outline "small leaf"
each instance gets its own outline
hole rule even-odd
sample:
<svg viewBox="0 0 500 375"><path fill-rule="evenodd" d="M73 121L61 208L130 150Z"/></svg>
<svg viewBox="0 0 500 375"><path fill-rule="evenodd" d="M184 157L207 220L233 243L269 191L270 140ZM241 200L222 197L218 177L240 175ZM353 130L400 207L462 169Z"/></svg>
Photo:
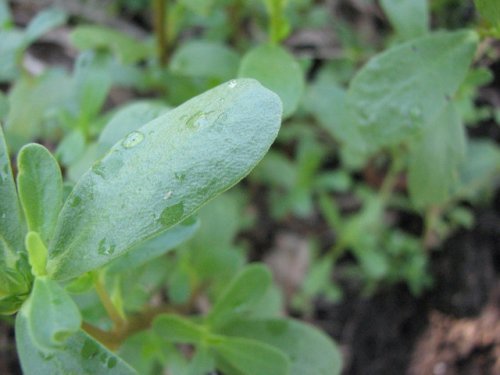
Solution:
<svg viewBox="0 0 500 375"><path fill-rule="evenodd" d="M420 131L438 116L451 99L464 79L477 47L478 37L476 33L469 31L435 33L394 47L373 58L366 64L352 81L348 93L347 104L351 114L351 120L342 124L344 126L355 126L361 131L367 141L379 147L397 144L417 135Z"/></svg>
<svg viewBox="0 0 500 375"><path fill-rule="evenodd" d="M227 287L215 304L207 317L207 322L213 327L217 327L226 323L236 316L244 313L260 300L266 292L271 283L271 275L268 269L261 265L250 265L240 272Z"/></svg>
<svg viewBox="0 0 500 375"><path fill-rule="evenodd" d="M454 106L449 104L444 110L428 128L424 130L422 137L411 145L408 176L409 191L412 202L417 208L423 208L433 205L440 205L445 203L449 197L452 188L458 180L458 169L460 162L464 159L466 134L462 122Z"/></svg>
<svg viewBox="0 0 500 375"><path fill-rule="evenodd" d="M281 118L281 105L277 96L254 81L243 79L221 85L191 100L131 133L113 147L107 155L82 177L67 200L60 214L54 237L49 246L48 273L58 279L67 279L102 266L142 242L160 234L187 217L208 201L234 185L250 172L267 151L277 135Z"/></svg>
<svg viewBox="0 0 500 375"><path fill-rule="evenodd" d="M218 342L211 344L211 348L216 351L217 354L221 356L223 360L236 369L242 374L249 375L263 374L268 375L288 375L290 366L289 360L279 349L264 343L257 341L243 338L219 337ZM313 372L305 372L304 374L309 373Z"/></svg>
<svg viewBox="0 0 500 375"><path fill-rule="evenodd" d="M346 91L337 81L336 77L328 71L320 73L317 79L309 86L305 100L306 107L317 120L320 126L336 140L347 146L360 152L364 151L367 147L363 138L358 128L344 126L343 124L348 121L346 106Z"/></svg>
<svg viewBox="0 0 500 375"><path fill-rule="evenodd" d="M124 64L132 64L146 58L150 53L150 48L147 44L128 35L106 27L91 25L78 26L71 32L70 37L71 42L80 50L86 50L107 48L116 54Z"/></svg>
<svg viewBox="0 0 500 375"><path fill-rule="evenodd" d="M500 172L500 149L496 143L488 139L471 140L468 149L467 157L460 166L459 171L459 183L453 186L453 196L471 201L483 198L486 192L495 187L494 182Z"/></svg>
<svg viewBox="0 0 500 375"><path fill-rule="evenodd" d="M20 201L25 214L29 230L39 233L45 244L47 244L54 230L58 215L62 206L63 196L63 186L61 172L58 163L46 148L38 144L30 144L23 147L20 151L18 157L18 165L19 173L17 178Z"/></svg>
<svg viewBox="0 0 500 375"><path fill-rule="evenodd" d="M243 337L267 344L280 350L287 355L290 360L291 365L289 375L296 375L313 374L324 375L335 375L340 374L342 363L340 352L332 341L319 330L307 324L289 319L274 319L270 320L237 320L226 326L221 332L232 336ZM268 372L255 372L254 374L263 374Z"/></svg>
<svg viewBox="0 0 500 375"><path fill-rule="evenodd" d="M247 77L257 79L261 84L278 94L283 103L283 116L288 117L294 113L297 107L303 93L305 84L303 72L294 57L281 47L276 45L260 45L247 53L242 59L238 75L241 77Z"/></svg>
<svg viewBox="0 0 500 375"><path fill-rule="evenodd" d="M191 11L203 16L208 16L214 6L214 0L179 0L180 5L181 4L187 8Z"/></svg>
<svg viewBox="0 0 500 375"><path fill-rule="evenodd" d="M106 99L111 88L112 78L108 69L108 64L107 57L95 54L90 50L79 55L76 63L74 75L76 96L77 106L78 104L80 126L88 127L90 121L94 119L99 113Z"/></svg>
<svg viewBox="0 0 500 375"><path fill-rule="evenodd" d="M13 18L6 0L0 0L0 30L7 29L13 24Z"/></svg>
<svg viewBox="0 0 500 375"><path fill-rule="evenodd" d="M204 375L212 373L215 371L215 361L213 355L208 348L202 347L198 347L195 354L192 359L189 363L188 369L186 375Z"/></svg>
<svg viewBox="0 0 500 375"><path fill-rule="evenodd" d="M109 265L108 272L123 272L140 266L162 255L175 248L193 236L199 227L199 221L195 218L188 218L183 222L178 224L160 235L135 246L122 256L115 260Z"/></svg>
<svg viewBox="0 0 500 375"><path fill-rule="evenodd" d="M13 252L20 252L24 247L24 234L25 226L13 178L9 154L3 133L2 127L0 125L0 239L1 237ZM3 260L0 253L0 262Z"/></svg>
<svg viewBox="0 0 500 375"><path fill-rule="evenodd" d="M25 44L24 34L21 30L8 28L10 29L0 31L0 55L2 59L0 66L0 82L9 82L19 76L19 68L21 57Z"/></svg>
<svg viewBox="0 0 500 375"><path fill-rule="evenodd" d="M65 290L54 281L44 277L36 277L34 283L32 292L30 297L23 308L27 320L33 341L41 351L49 351L63 346L69 337L80 329L81 321L81 316L77 306Z"/></svg>
<svg viewBox="0 0 500 375"><path fill-rule="evenodd" d="M166 314L168 315L162 315L155 319L153 326L156 333L163 339L174 343L197 344L201 343L207 335L206 330L201 326L194 324L189 320L180 316Z"/></svg>
<svg viewBox="0 0 500 375"><path fill-rule="evenodd" d="M15 253L0 235L0 315L9 315L15 313L21 306L28 297L31 289L32 277L29 267L23 253Z"/></svg>
<svg viewBox="0 0 500 375"><path fill-rule="evenodd" d="M25 36L27 44L29 44L33 42L47 32L53 29L62 25L66 22L66 17L65 13L60 10L56 8L50 8L42 11L37 14L29 24L25 32Z"/></svg>
<svg viewBox="0 0 500 375"><path fill-rule="evenodd" d="M70 165L78 161L82 154L84 153L86 140L84 135L81 130L76 129L72 131L63 138L58 145L55 154L56 158L60 161L61 164L65 166Z"/></svg>
<svg viewBox="0 0 500 375"><path fill-rule="evenodd" d="M408 40L425 35L429 29L429 17L428 0L381 0L380 3L383 9L397 33L404 40Z"/></svg>
<svg viewBox="0 0 500 375"><path fill-rule="evenodd" d="M50 70L37 77L32 77L24 75L15 82L14 86L10 89L8 98L10 110L6 119L5 130L6 136L13 151L17 151L25 144L39 137L43 134L44 126L44 119L47 113L57 108L61 108L68 101L72 87L72 83L68 76L60 71Z"/></svg>
<svg viewBox="0 0 500 375"><path fill-rule="evenodd" d="M500 8L498 0L475 0L475 2L477 9L481 15L483 17L489 21L495 26L500 26Z"/></svg>
<svg viewBox="0 0 500 375"><path fill-rule="evenodd" d="M85 374L100 375L137 375L137 372L134 370L119 357L105 348L99 343L82 331L77 332L69 338L61 349L54 349L43 352L35 343L31 330L29 318L27 315L27 308L23 308L16 318L16 343L22 369L24 374L53 375Z"/></svg>
<svg viewBox="0 0 500 375"><path fill-rule="evenodd" d="M235 78L238 70L239 61L239 57L237 53L225 45L207 41L193 41L182 44L179 48L173 55L170 64L171 71L177 74L193 77L200 77L216 79L218 83L230 79Z"/></svg>
<svg viewBox="0 0 500 375"><path fill-rule="evenodd" d="M33 275L38 276L42 276L46 275L46 265L48 253L47 249L40 236L37 232L29 232L26 237L26 248L28 252L29 258L29 263L30 263Z"/></svg>

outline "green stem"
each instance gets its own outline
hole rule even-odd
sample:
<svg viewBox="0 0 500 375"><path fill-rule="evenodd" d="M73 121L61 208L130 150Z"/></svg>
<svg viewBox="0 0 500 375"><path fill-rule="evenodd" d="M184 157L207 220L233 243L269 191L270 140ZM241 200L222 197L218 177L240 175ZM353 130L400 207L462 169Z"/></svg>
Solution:
<svg viewBox="0 0 500 375"><path fill-rule="evenodd" d="M168 5L167 0L154 0L153 4L154 20L154 29L156 37L157 47L157 54L160 66L164 67L168 63L169 53L168 44L166 32L166 22L168 9Z"/></svg>
<svg viewBox="0 0 500 375"><path fill-rule="evenodd" d="M271 0L270 4L268 4L268 11L270 19L269 22L269 42L272 44L278 44L281 40L283 38L281 30L285 22L284 17L284 1L280 0Z"/></svg>
<svg viewBox="0 0 500 375"><path fill-rule="evenodd" d="M379 191L379 196L382 201L384 205L386 205L391 195L398 180L399 172L401 171L402 165L401 158L398 156L396 151L393 151L391 154L390 166Z"/></svg>
<svg viewBox="0 0 500 375"><path fill-rule="evenodd" d="M126 327L127 323L113 303L102 281L101 275L97 274L94 278L94 285L97 293L108 315L112 321L116 331L121 331Z"/></svg>
<svg viewBox="0 0 500 375"><path fill-rule="evenodd" d="M424 249L428 250L432 249L435 245L436 224L438 222L442 212L442 208L437 206L432 206L427 209L425 214L424 223L425 226L424 231L422 238L422 242Z"/></svg>

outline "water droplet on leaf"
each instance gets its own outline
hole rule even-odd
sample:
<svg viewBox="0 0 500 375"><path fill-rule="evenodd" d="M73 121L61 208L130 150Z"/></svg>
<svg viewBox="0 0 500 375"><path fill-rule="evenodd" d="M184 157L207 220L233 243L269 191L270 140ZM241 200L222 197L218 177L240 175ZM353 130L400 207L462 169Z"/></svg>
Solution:
<svg viewBox="0 0 500 375"><path fill-rule="evenodd" d="M235 80L231 80L228 84L229 88L232 89L236 87L237 85L237 81Z"/></svg>
<svg viewBox="0 0 500 375"><path fill-rule="evenodd" d="M138 131L132 131L132 132L128 134L124 140L122 142L123 147L127 148L131 148L141 143L144 139L144 134Z"/></svg>
<svg viewBox="0 0 500 375"><path fill-rule="evenodd" d="M160 215L159 220L162 225L167 227L172 225L178 222L182 216L184 212L184 207L183 203L179 203L174 205L166 207L162 212Z"/></svg>
<svg viewBox="0 0 500 375"><path fill-rule="evenodd" d="M115 357L111 357L108 359L107 366L109 369L114 368L117 364L117 359Z"/></svg>
<svg viewBox="0 0 500 375"><path fill-rule="evenodd" d="M97 252L101 255L110 255L114 253L116 246L114 245L108 245L106 239L102 239L99 243Z"/></svg>

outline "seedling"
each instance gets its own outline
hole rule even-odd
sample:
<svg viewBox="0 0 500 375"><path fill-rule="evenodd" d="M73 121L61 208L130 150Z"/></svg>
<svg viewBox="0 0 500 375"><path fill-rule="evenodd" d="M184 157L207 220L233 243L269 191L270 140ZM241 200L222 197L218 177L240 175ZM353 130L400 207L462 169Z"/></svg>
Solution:
<svg viewBox="0 0 500 375"><path fill-rule="evenodd" d="M17 190L13 178L7 149L1 132L0 153L2 168L0 232L2 278L1 311L5 314L16 313L16 339L22 367L26 374L65 374L72 373L133 374L137 372L126 362L145 361L140 356L129 359L113 353L141 326L146 341L154 337L157 349L164 352L165 366L174 366L167 359L173 356L182 362L185 373L204 374L217 368L228 374L298 374L315 367L318 373L338 373L340 361L336 349L326 337L307 325L267 314L259 309L259 303L272 283L269 271L261 265L251 265L242 270L216 299L207 315L196 317L160 313L128 315L123 296L110 296L103 282L106 272L118 279L166 251L192 234L197 222L189 219L197 209L239 181L254 167L267 151L277 134L281 118L281 102L277 96L252 79L240 79L223 84L187 102L131 132L117 143L81 177L69 195L64 197L61 173L57 162L46 148L38 144L26 144L18 154ZM111 322L109 330L88 323L70 294L91 289L93 285ZM173 344L193 344L194 356L188 363Z"/></svg>

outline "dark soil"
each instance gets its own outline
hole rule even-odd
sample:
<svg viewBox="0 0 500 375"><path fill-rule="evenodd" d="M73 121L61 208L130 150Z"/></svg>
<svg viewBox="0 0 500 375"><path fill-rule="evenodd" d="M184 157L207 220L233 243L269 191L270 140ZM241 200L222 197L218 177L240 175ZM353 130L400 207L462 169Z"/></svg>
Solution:
<svg viewBox="0 0 500 375"><path fill-rule="evenodd" d="M433 374L440 375L459 375L500 374L500 261L500 210L489 208L478 212L475 227L468 231L461 231L444 243L442 249L432 254L431 272L434 277L434 286L429 292L417 299L404 286L398 286L382 291L370 298L363 298L357 290L347 290L343 303L336 305L318 303L316 317L319 325L339 342L344 352L345 362L344 374L357 375L398 375L402 374L421 375Z"/></svg>

